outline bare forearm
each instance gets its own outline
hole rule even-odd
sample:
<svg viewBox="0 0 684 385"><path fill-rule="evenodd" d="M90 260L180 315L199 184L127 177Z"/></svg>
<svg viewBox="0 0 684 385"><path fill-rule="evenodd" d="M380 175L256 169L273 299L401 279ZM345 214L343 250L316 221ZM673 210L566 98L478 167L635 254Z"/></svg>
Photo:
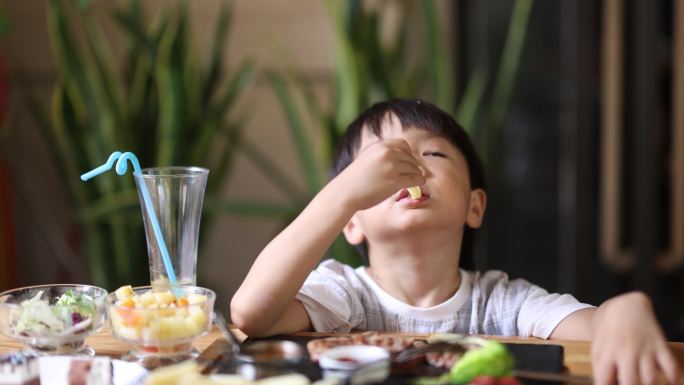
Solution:
<svg viewBox="0 0 684 385"><path fill-rule="evenodd" d="M625 314L624 311L638 309L649 314L653 312L651 301L643 292L629 292L610 299L601 304L596 310L592 316L589 323L589 331L592 340L596 338L596 333L599 328L607 323L614 322L619 319L620 314Z"/></svg>
<svg viewBox="0 0 684 385"><path fill-rule="evenodd" d="M570 315L559 324L550 336L550 339L571 340L594 340L596 335L596 331L611 317L611 313L620 313L620 307L627 306L640 308L650 312L651 307L650 300L643 293L637 292L632 292L617 296L606 301L596 308L589 308L578 311Z"/></svg>
<svg viewBox="0 0 684 385"><path fill-rule="evenodd" d="M328 185L312 200L304 211L284 230L266 246L257 258L244 281L231 302L231 313L234 323L247 325L257 333L264 330L270 330L287 308L310 272L321 259L330 245L353 214L354 211L333 186Z"/></svg>

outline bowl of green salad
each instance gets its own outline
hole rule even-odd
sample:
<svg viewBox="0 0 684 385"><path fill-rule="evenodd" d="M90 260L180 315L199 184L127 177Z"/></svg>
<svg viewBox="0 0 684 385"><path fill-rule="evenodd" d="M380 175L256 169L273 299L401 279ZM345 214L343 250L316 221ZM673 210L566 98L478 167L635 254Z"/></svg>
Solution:
<svg viewBox="0 0 684 385"><path fill-rule="evenodd" d="M101 329L105 320L105 308L104 303L107 291L99 287L76 284L58 284L26 287L0 292L0 332L11 338L24 344L26 350L38 355L94 355L94 350L85 344L85 338Z"/></svg>

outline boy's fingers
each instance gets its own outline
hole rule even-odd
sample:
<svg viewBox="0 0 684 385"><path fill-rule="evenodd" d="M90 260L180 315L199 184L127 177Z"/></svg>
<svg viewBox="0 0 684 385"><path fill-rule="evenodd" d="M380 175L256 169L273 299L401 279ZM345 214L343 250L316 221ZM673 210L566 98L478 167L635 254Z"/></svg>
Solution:
<svg viewBox="0 0 684 385"><path fill-rule="evenodd" d="M594 377L595 385L612 385L615 383L616 375L616 368L613 362L604 361L602 362L594 362Z"/></svg>
<svg viewBox="0 0 684 385"><path fill-rule="evenodd" d="M642 358L639 362L639 372L641 380L641 385L654 385L656 378L656 374L655 370L656 368L655 363L652 357L649 355Z"/></svg>
<svg viewBox="0 0 684 385"><path fill-rule="evenodd" d="M404 160L400 160L399 163L398 169L401 175L402 174L410 174L423 175L423 170L421 166L420 165L416 165L415 162L412 162Z"/></svg>
<svg viewBox="0 0 684 385"><path fill-rule="evenodd" d="M639 374L637 370L638 364L635 357L628 357L625 359L623 359L618 362L618 383L621 385L637 385L639 378Z"/></svg>
<svg viewBox="0 0 684 385"><path fill-rule="evenodd" d="M657 358L658 366L661 368L670 384L677 384L679 380L679 371L677 363L669 349L665 348L657 353Z"/></svg>

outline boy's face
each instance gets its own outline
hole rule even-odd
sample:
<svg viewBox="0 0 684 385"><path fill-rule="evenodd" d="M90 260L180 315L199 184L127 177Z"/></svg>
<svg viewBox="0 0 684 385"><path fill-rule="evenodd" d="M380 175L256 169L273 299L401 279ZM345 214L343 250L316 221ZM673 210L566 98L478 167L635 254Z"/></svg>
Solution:
<svg viewBox="0 0 684 385"><path fill-rule="evenodd" d="M410 198L405 190L400 190L375 206L356 213L345 230L348 240L352 243L359 243L365 239L372 245L375 240L382 242L391 241L393 237L405 237L409 232L427 230L441 232L461 240L465 224L475 229L480 226L486 203L486 195L482 189L471 190L467 164L461 152L445 138L423 129L412 128L402 129L399 120L395 117L383 122L382 139L365 130L362 136L359 152L366 147L383 139L402 138L409 144L414 154L425 170L426 182L420 186L423 196L416 200Z"/></svg>

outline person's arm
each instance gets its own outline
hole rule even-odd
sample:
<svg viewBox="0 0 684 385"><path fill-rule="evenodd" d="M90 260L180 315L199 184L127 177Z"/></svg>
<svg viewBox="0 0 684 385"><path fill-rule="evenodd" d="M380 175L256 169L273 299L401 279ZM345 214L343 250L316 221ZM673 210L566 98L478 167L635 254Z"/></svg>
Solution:
<svg viewBox="0 0 684 385"><path fill-rule="evenodd" d="M576 340L592 340L591 351L595 385L613 385L617 381L620 385L645 384L653 384L658 372L662 372L669 383L675 385L678 381L678 367L655 317L651 303L647 296L639 292L633 292L618 296L607 301L597 308L583 309L572 314L558 324L549 339Z"/></svg>
<svg viewBox="0 0 684 385"><path fill-rule="evenodd" d="M423 184L425 178L418 162L412 154L409 144L399 138L381 141L368 147L360 153L355 161L320 191L303 211L291 224L267 245L257 258L231 302L231 319L236 326L250 336L264 336L310 329L311 325L304 307L295 297L306 278L323 256L328 248L356 211L375 205L403 187Z"/></svg>

